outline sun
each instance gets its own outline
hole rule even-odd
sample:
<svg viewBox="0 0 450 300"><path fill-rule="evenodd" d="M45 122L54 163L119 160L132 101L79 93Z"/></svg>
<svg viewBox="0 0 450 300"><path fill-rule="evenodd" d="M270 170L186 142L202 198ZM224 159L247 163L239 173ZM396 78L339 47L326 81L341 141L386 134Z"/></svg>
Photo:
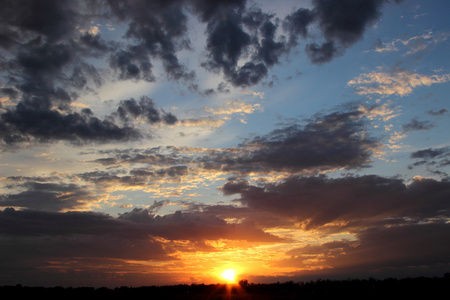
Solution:
<svg viewBox="0 0 450 300"><path fill-rule="evenodd" d="M221 274L222 278L228 281L229 282L234 282L235 280L236 274L235 270L231 269L226 269L228 270L224 270Z"/></svg>

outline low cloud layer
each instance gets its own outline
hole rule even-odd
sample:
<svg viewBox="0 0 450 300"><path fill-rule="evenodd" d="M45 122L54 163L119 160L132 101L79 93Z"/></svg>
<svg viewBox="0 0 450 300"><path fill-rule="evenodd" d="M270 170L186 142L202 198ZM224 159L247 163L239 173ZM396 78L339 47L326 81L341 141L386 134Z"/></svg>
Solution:
<svg viewBox="0 0 450 300"><path fill-rule="evenodd" d="M294 219L304 224L305 228L311 229L326 226L351 227L355 225L359 227L366 223L370 226L370 222L391 222L398 218L401 223L403 218L408 218L412 221L417 222L435 218L445 220L450 212L450 208L446 200L450 192L450 184L446 181L438 181L431 179L417 179L407 186L401 179L380 177L375 175L366 176L356 177L351 176L334 179L323 176L313 177L302 177L296 176L290 177L278 183L262 183L258 185L253 185L244 179L232 178L222 188L223 192L229 195L238 194L242 196L236 200L253 209L270 212Z"/></svg>

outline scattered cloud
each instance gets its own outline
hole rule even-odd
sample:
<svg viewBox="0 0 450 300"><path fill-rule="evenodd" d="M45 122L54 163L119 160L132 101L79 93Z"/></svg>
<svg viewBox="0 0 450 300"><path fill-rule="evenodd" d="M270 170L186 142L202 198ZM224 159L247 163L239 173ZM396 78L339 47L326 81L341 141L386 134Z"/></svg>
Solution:
<svg viewBox="0 0 450 300"><path fill-rule="evenodd" d="M269 2L186 0L161 1L130 0L88 1L84 0L6 1L0 5L0 159L0 248L2 281L13 284L107 285L158 284L214 281L211 271L233 262L249 274L267 274L267 279L336 276L408 275L408 271L447 272L449 246L450 150L444 135L449 121L444 90L440 88L418 95L419 88L442 87L450 81L443 56L449 35L420 16L433 13L433 3L421 15L404 0L315 0L280 6ZM403 19L383 12L395 4L413 23L405 31L390 31L388 26L406 26ZM375 67L397 61L390 71L386 67L353 69L370 54ZM351 87L360 100L350 101L345 89ZM425 132L429 138L417 141L415 132ZM408 99L398 106L391 97ZM409 147L401 144L408 137Z"/></svg>
<svg viewBox="0 0 450 300"><path fill-rule="evenodd" d="M260 103L252 104L250 104L246 103L239 99L235 99L227 102L225 107L216 109L212 108L205 108L206 111L211 113L214 115L222 115L243 114L251 114L255 112L256 111L262 111L263 109Z"/></svg>
<svg viewBox="0 0 450 300"><path fill-rule="evenodd" d="M360 95L373 95L371 94L386 96L396 95L401 97L409 95L416 88L423 86L429 86L435 84L444 83L450 81L450 74L446 74L440 75L436 74L430 75L423 75L416 73L412 73L405 70L394 70L390 73L381 71L379 72L375 71L370 73L364 73L348 82L348 86L355 86L356 93Z"/></svg>
<svg viewBox="0 0 450 300"><path fill-rule="evenodd" d="M449 35L448 33L444 33L436 34L430 30L419 36L411 37L407 39L396 39L387 43L383 43L379 38L375 46L375 52L383 52L400 51L400 48L404 47L408 51L403 55L411 55L425 50L431 46L438 44L447 40Z"/></svg>

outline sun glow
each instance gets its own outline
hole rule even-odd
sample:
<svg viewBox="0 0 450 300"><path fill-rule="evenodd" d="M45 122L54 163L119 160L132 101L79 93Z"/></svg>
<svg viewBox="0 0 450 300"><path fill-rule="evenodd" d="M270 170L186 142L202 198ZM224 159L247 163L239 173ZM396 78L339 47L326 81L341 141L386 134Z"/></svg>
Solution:
<svg viewBox="0 0 450 300"><path fill-rule="evenodd" d="M235 280L236 274L235 270L229 269L225 270L221 273L222 278L228 281L229 282L234 282Z"/></svg>

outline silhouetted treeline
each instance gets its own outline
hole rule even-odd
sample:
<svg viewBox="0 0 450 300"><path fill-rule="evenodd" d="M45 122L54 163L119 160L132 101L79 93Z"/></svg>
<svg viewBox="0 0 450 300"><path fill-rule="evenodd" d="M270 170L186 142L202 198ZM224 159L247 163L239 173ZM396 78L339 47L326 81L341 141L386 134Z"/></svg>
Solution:
<svg viewBox="0 0 450 300"><path fill-rule="evenodd" d="M381 280L371 279L327 280L320 280L296 283L291 281L282 283L262 284L250 283L246 280L241 280L238 285L212 284L208 285L202 284L180 285L133 287L102 288L84 287L29 287L20 285L10 286L0 286L0 295L23 296L36 297L40 296L63 297L109 297L106 299L123 299L130 297L139 297L143 299L227 299L256 299L332 299L336 297L342 297L346 299L380 299L398 297L402 299L414 296L415 298L432 299L439 297L439 299L450 299L450 272L441 277L423 277L399 279L390 278Z"/></svg>

